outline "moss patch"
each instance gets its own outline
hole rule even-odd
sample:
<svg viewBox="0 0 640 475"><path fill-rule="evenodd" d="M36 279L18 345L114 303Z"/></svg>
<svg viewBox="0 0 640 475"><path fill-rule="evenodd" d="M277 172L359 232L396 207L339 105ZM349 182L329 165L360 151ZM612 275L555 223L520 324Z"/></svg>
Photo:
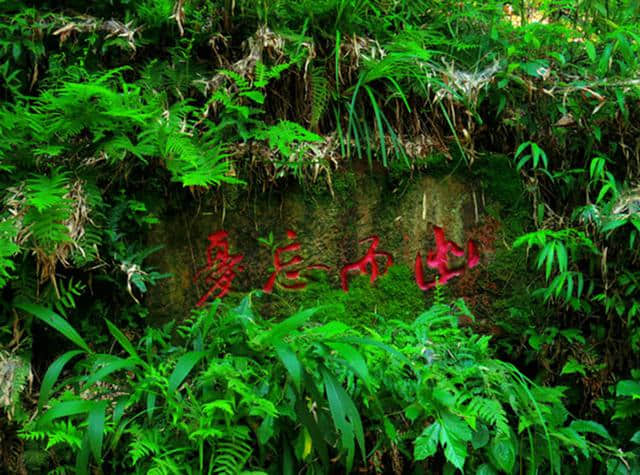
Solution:
<svg viewBox="0 0 640 475"><path fill-rule="evenodd" d="M365 326L374 325L379 317L411 321L428 307L428 298L416 285L412 269L404 265L394 265L389 268L388 272L371 284L368 276L352 276L349 281L349 291L345 292L325 278L312 282L303 290L295 292L276 291L273 295L265 295L256 301L257 307L260 314L272 316L277 319L285 318L300 309L325 305L336 305L340 308L327 311L332 313L331 318L338 318L334 312L340 312L339 319L353 326Z"/></svg>

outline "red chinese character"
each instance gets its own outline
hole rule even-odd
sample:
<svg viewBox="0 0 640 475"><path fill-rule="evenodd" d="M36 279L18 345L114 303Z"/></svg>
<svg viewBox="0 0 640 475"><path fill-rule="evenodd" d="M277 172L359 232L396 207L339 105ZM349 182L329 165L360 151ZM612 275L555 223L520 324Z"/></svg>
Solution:
<svg viewBox="0 0 640 475"><path fill-rule="evenodd" d="M208 236L209 244L207 248L207 265L196 273L194 279L194 283L204 272L206 285L210 285L209 290L201 297L196 306L202 306L216 291L218 292L213 298L221 298L228 294L231 288L232 281L236 276L236 265L238 271L243 271L242 267L238 265L244 256L239 254L233 255L229 255L229 245L227 241L228 232L224 231L218 231Z"/></svg>
<svg viewBox="0 0 640 475"><path fill-rule="evenodd" d="M465 251L454 242L446 240L443 229L434 225L434 230L436 245L436 251L430 251L427 255L426 260L427 266L437 270L440 276L437 280L428 283L424 283L422 260L420 253L417 254L415 262L415 273L416 281L420 289L425 291L435 287L436 283L444 284L451 279L464 273L465 268L449 269L448 262L450 253L457 257L461 257L465 255ZM467 246L467 268L474 268L479 262L479 256L475 244L470 239Z"/></svg>
<svg viewBox="0 0 640 475"><path fill-rule="evenodd" d="M343 290L348 291L347 273L351 271L357 271L361 274L367 274L367 266L370 266L371 272L370 282L373 283L379 275L378 264L376 260L377 257L384 257L386 261L385 269L383 275L392 264L393 266L393 258L391 254L383 251L376 251L378 245L380 240L378 236L372 236L360 241L360 244L370 241L372 242L367 252L363 258L356 262L348 264L342 268L340 275Z"/></svg>
<svg viewBox="0 0 640 475"><path fill-rule="evenodd" d="M304 270L319 269L328 271L329 267L323 264L315 264L302 268L299 266L304 260L300 255L296 254L288 260L282 260L282 254L295 252L301 249L301 243L294 242L285 246L276 248L273 261L274 271L263 288L263 292L271 293L279 275L284 272L284 279L292 282L281 283L282 287L289 290L300 290L306 287L307 283L301 278L301 274ZM292 241L297 239L297 234L291 230L286 230L287 238Z"/></svg>

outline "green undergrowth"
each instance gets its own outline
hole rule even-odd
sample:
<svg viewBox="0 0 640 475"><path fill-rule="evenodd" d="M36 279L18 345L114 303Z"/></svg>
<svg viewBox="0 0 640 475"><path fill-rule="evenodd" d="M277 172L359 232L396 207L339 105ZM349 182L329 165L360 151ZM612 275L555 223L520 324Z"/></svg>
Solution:
<svg viewBox="0 0 640 475"><path fill-rule="evenodd" d="M572 418L563 404L563 387L541 387L531 382L512 365L495 358L488 338L458 325L460 317L474 318L462 300L443 305L441 295L436 294L438 302L411 318L390 314L373 328L347 323L339 311L340 303L303 308L276 322L255 310L259 295L245 296L235 308L215 303L192 313L188 321L146 329L143 337L131 339L107 319L104 323L115 344L111 353L94 352L79 333L54 311L27 303L19 307L65 336L76 348L61 355L46 371L38 403L38 416L25 424L20 434L30 451L47 454L38 460L83 474L103 466L120 473L158 473L291 474L303 470L312 473L341 473L370 468L377 474L390 467L399 473L452 473L456 470L478 473L512 473L519 466L530 472L562 474L564 466L587 474L592 458L611 463L636 463L612 447L609 432L596 422Z"/></svg>
<svg viewBox="0 0 640 475"><path fill-rule="evenodd" d="M395 473L565 473L626 475L639 473L640 437L640 101L640 3L636 0L485 0L111 0L107 2L0 0L0 473L216 473ZM416 287L410 266L394 266L372 285L366 276L350 278L350 293L343 293L336 278L315 277L303 293L233 294L217 314L208 306L185 320L195 290L189 269L203 264L190 242L170 265L174 288L165 293L182 308L168 310L169 326L152 325L157 313L149 295L169 281L152 260L173 251L150 246L148 236L164 226L176 244L193 240L186 217L202 212L207 227L214 210L241 210L234 218L251 230L236 239L257 239L256 232L283 233L282 220L309 222L300 239L320 235L337 248L331 266L355 256L358 239L378 231L395 253L400 243L392 203L422 204L426 195L412 187L426 173L450 192L437 213L460 212L464 219L450 221L458 240L468 228L484 244L480 269L434 292L423 293ZM303 197L261 222L256 210L276 196ZM465 296L477 319L475 325L457 326L461 311L456 292ZM260 258L259 280L268 271L270 253L256 244L245 256ZM473 217L460 195L469 187L483 218ZM167 218L170 211L180 216L179 227ZM340 214L342 222L323 225ZM322 212L306 213L309 203Z"/></svg>

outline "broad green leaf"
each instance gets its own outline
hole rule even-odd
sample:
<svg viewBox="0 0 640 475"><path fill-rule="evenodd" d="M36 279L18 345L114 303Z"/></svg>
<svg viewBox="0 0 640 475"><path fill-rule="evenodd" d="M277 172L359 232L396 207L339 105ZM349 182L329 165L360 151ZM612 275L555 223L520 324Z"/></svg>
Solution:
<svg viewBox="0 0 640 475"><path fill-rule="evenodd" d="M262 422L258 428L256 432L258 437L258 441L261 446L265 446L270 440L274 433L274 420L273 416L267 416Z"/></svg>
<svg viewBox="0 0 640 475"><path fill-rule="evenodd" d="M542 59L519 64L520 67L524 72L533 77L541 77L545 75L549 67L548 61Z"/></svg>
<svg viewBox="0 0 640 475"><path fill-rule="evenodd" d="M299 393L301 389L301 385L303 369L299 360L295 353L291 350L290 346L282 342L277 342L274 346L276 353L282 362L291 377L295 387Z"/></svg>
<svg viewBox="0 0 640 475"><path fill-rule="evenodd" d="M89 442L88 433L85 433L80 450L78 452L76 458L76 475L89 475L89 465L90 449Z"/></svg>
<svg viewBox="0 0 640 475"><path fill-rule="evenodd" d="M363 459L367 458L365 456L364 433L359 413L354 403L344 389L327 370L322 370L323 379L332 419L336 428L340 434L340 439L344 448L347 450L347 457L346 461L347 472L351 472L355 451L354 435L360 448Z"/></svg>
<svg viewBox="0 0 640 475"><path fill-rule="evenodd" d="M324 436L325 435L321 430L319 424L311 414L307 406L304 401L298 398L295 404L295 411L298 418L309 433L312 441L313 447L318 454L326 473L329 473L329 460L327 446ZM284 473L294 473L293 470Z"/></svg>
<svg viewBox="0 0 640 475"><path fill-rule="evenodd" d="M475 475L498 475L498 473L494 468L487 464L483 464L478 467Z"/></svg>
<svg viewBox="0 0 640 475"><path fill-rule="evenodd" d="M556 249L556 243L557 242L553 241L548 244L549 250L549 251L546 258L545 273L546 280L548 280L550 277L554 260L554 253Z"/></svg>
<svg viewBox="0 0 640 475"><path fill-rule="evenodd" d="M285 336L296 330L305 323L317 312L331 308L331 306L319 306L303 310L275 325L268 331L261 335L258 339L258 343L272 344L277 341L279 341Z"/></svg>
<svg viewBox="0 0 640 475"><path fill-rule="evenodd" d="M169 378L168 392L172 393L177 390L180 385L184 380L192 369L206 354L205 352L199 352L193 351L187 353L180 357L173 372Z"/></svg>
<svg viewBox="0 0 640 475"><path fill-rule="evenodd" d="M486 446L490 438L490 434L488 429L485 424L479 423L477 430L473 432L472 439L471 438L472 447L477 450Z"/></svg>
<svg viewBox="0 0 640 475"><path fill-rule="evenodd" d="M559 272L566 272L568 267L568 257L566 249L563 243L557 242L555 248L556 254L559 270Z"/></svg>
<svg viewBox="0 0 640 475"><path fill-rule="evenodd" d="M92 352L88 345L76 331L67 321L50 309L39 305L28 303L19 303L14 306L33 315L42 321L48 324L85 351L90 353Z"/></svg>
<svg viewBox="0 0 640 475"><path fill-rule="evenodd" d="M440 444L446 447L444 451L446 459L458 469L463 470L465 460L468 454L467 449L467 442L472 439L472 432L468 425L464 420L457 416L447 412L439 420L441 427L439 436Z"/></svg>
<svg viewBox="0 0 640 475"><path fill-rule="evenodd" d="M613 43L608 43L605 47L602 55L598 64L597 73L602 76L608 71L609 67L609 61L611 57L613 50Z"/></svg>
<svg viewBox="0 0 640 475"><path fill-rule="evenodd" d="M619 381L616 387L616 396L629 396L635 399L640 399L640 381L634 380L623 380Z"/></svg>
<svg viewBox="0 0 640 475"><path fill-rule="evenodd" d="M531 145L531 142L528 142L528 141L521 144L516 151L515 156L515 158L518 158L520 155L525 149Z"/></svg>
<svg viewBox="0 0 640 475"><path fill-rule="evenodd" d="M600 190L596 199L596 204L600 203L604 198L609 191L613 191L611 183L605 183Z"/></svg>
<svg viewBox="0 0 640 475"><path fill-rule="evenodd" d="M361 345L368 345L372 346L377 347L387 352L393 356L400 361L411 367L412 367L411 361L402 353L395 348L391 346L378 341L371 338L363 337L346 336L340 339L340 341L348 342Z"/></svg>
<svg viewBox="0 0 640 475"><path fill-rule="evenodd" d="M404 412L406 417L412 422L414 422L420 415L423 411L423 410L422 406L418 403L416 402L412 404L405 408Z"/></svg>
<svg viewBox="0 0 640 475"><path fill-rule="evenodd" d="M516 453L515 448L511 439L506 437L499 437L494 439L493 439L489 446L489 454L498 468L508 473L512 473L513 468L516 460Z"/></svg>
<svg viewBox="0 0 640 475"><path fill-rule="evenodd" d="M335 320L319 326L310 328L305 330L305 336L313 336L317 335L320 336L324 339L339 337L347 333L350 329L350 327L344 323L340 321Z"/></svg>
<svg viewBox="0 0 640 475"><path fill-rule="evenodd" d="M369 375L367 364L363 356L352 346L344 343L334 342L326 342L327 345L338 353L361 379L366 383L368 383Z"/></svg>
<svg viewBox="0 0 640 475"><path fill-rule="evenodd" d="M59 418L64 417L87 413L91 410L95 402L87 400L73 400L71 401L67 401L59 402L45 413L38 421L38 426L42 427L47 425L52 421Z"/></svg>
<svg viewBox="0 0 640 475"><path fill-rule="evenodd" d="M123 398L118 399L113 410L113 421L115 425L117 425L124 414L124 411L127 404L127 398L125 397L121 397Z"/></svg>
<svg viewBox="0 0 640 475"><path fill-rule="evenodd" d="M40 389L38 404L38 410L41 411L44 405L48 400L50 393L65 365L74 357L84 353L82 350L73 350L63 354L51 364L44 375Z"/></svg>
<svg viewBox="0 0 640 475"><path fill-rule="evenodd" d="M99 464L101 461L102 448L105 420L105 412L107 405L107 401L97 401L89 412L87 423L88 423L88 440L91 451L93 454L95 459Z"/></svg>
<svg viewBox="0 0 640 475"><path fill-rule="evenodd" d="M155 408L156 404L157 395L153 392L149 392L147 395L146 402L146 411L147 417L149 421L152 421Z"/></svg>
<svg viewBox="0 0 640 475"><path fill-rule="evenodd" d="M113 355L108 355L105 359L106 363L93 373L87 378L86 385L89 386L99 381L103 381L106 377L115 372L125 369L131 369L135 367L135 360L131 358L124 359L112 356Z"/></svg>
<svg viewBox="0 0 640 475"><path fill-rule="evenodd" d="M414 445L414 460L423 460L435 454L437 450L438 442L440 435L440 425L437 421L425 428L423 431L416 439Z"/></svg>

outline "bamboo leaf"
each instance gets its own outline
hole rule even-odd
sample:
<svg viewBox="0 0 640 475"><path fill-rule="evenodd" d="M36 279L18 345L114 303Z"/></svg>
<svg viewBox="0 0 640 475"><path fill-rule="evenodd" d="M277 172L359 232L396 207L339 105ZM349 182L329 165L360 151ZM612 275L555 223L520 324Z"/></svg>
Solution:
<svg viewBox="0 0 640 475"><path fill-rule="evenodd" d="M89 446L97 462L101 461L102 448L105 420L105 412L107 405L107 401L97 401L89 412L87 423L88 423L88 430L87 428Z"/></svg>
<svg viewBox="0 0 640 475"><path fill-rule="evenodd" d="M188 375L193 368L206 354L204 351L193 351L185 354L179 359L174 370L169 378L168 392L172 393L177 390L180 385Z"/></svg>
<svg viewBox="0 0 640 475"><path fill-rule="evenodd" d="M17 303L15 306L33 315L42 321L48 324L85 351L90 353L92 352L88 345L72 326L63 318L50 309L39 305L28 303Z"/></svg>
<svg viewBox="0 0 640 475"><path fill-rule="evenodd" d="M109 330L114 337L127 352L131 356L137 359L141 359L128 338L113 324L107 319L104 319L107 325Z"/></svg>
<svg viewBox="0 0 640 475"><path fill-rule="evenodd" d="M58 418L72 416L89 412L95 403L94 401L85 400L79 399L81 400L63 401L58 403L44 414L38 421L38 426L40 427L47 426L49 423Z"/></svg>
<svg viewBox="0 0 640 475"><path fill-rule="evenodd" d="M300 394L303 368L296 354L291 350L290 346L282 342L277 342L274 346L276 352L286 369L290 375L297 390Z"/></svg>
<svg viewBox="0 0 640 475"><path fill-rule="evenodd" d="M83 350L73 350L63 354L51 364L44 375L40 389L38 404L38 410L41 410L44 405L48 400L50 393L65 365L73 358L83 353Z"/></svg>

